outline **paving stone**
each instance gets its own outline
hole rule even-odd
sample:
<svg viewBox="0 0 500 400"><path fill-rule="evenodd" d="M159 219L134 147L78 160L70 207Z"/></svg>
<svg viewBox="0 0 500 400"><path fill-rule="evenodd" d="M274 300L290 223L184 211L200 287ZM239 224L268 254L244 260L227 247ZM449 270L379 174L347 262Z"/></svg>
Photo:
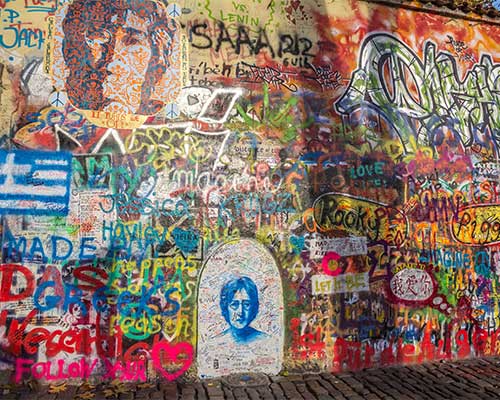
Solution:
<svg viewBox="0 0 500 400"><path fill-rule="evenodd" d="M164 393L160 391L156 391L149 394L149 399L154 400L164 400Z"/></svg>
<svg viewBox="0 0 500 400"><path fill-rule="evenodd" d="M223 387L223 391L226 399L229 400L235 400L234 395L230 388L226 387Z"/></svg>
<svg viewBox="0 0 500 400"><path fill-rule="evenodd" d="M274 382L270 384L269 388L273 395L276 400L285 400L286 398L282 388L281 387L278 383Z"/></svg>
<svg viewBox="0 0 500 400"><path fill-rule="evenodd" d="M254 388L256 389L260 396L262 400L275 400L275 397L274 397L270 387L258 387Z"/></svg>
<svg viewBox="0 0 500 400"><path fill-rule="evenodd" d="M234 398L237 400L250 400L247 394L243 388L239 387L233 390Z"/></svg>
<svg viewBox="0 0 500 400"><path fill-rule="evenodd" d="M246 390L249 398L251 399L249 400L261 400L260 397L260 396L257 390L253 388L247 388Z"/></svg>
<svg viewBox="0 0 500 400"><path fill-rule="evenodd" d="M391 385L396 391L402 395L411 399L416 400L418 399L418 395L416 394L414 389L410 386L410 388L406 385L402 383L398 382L392 382Z"/></svg>
<svg viewBox="0 0 500 400"><path fill-rule="evenodd" d="M301 374L289 374L286 378L287 380L292 382L295 381L303 381L303 375Z"/></svg>
<svg viewBox="0 0 500 400"><path fill-rule="evenodd" d="M373 376L368 376L365 378L367 382L374 383L378 383L383 382L383 379L379 378L381 377Z"/></svg>
<svg viewBox="0 0 500 400"><path fill-rule="evenodd" d="M279 383L274 382L269 385L270 389L274 395L279 394L279 395L283 395L284 393L282 388Z"/></svg>
<svg viewBox="0 0 500 400"><path fill-rule="evenodd" d="M304 399L304 394L299 392L297 389L296 391L292 392L293 391L287 392L285 392L285 396L288 398L294 398L299 397L300 399Z"/></svg>
<svg viewBox="0 0 500 400"><path fill-rule="evenodd" d="M356 393L353 394L346 397L348 398L346 399L351 400L363 400L363 397Z"/></svg>
<svg viewBox="0 0 500 400"><path fill-rule="evenodd" d="M366 395L365 394L364 399L367 400L380 400L380 397L373 393L370 393Z"/></svg>
<svg viewBox="0 0 500 400"><path fill-rule="evenodd" d="M207 386L205 388L208 394L209 399L210 398L220 396L218 397L224 396L224 393L221 387Z"/></svg>
<svg viewBox="0 0 500 400"><path fill-rule="evenodd" d="M123 393L118 396L119 400L134 400L134 393L130 392L126 393Z"/></svg>
<svg viewBox="0 0 500 400"><path fill-rule="evenodd" d="M182 396L191 395L196 395L196 391L194 387L188 386L183 386L185 387L181 387L181 390Z"/></svg>
<svg viewBox="0 0 500 400"><path fill-rule="evenodd" d="M343 396L347 398L349 397L356 396L357 394L357 393L351 390L344 390L341 392Z"/></svg>
<svg viewBox="0 0 500 400"><path fill-rule="evenodd" d="M208 400L208 397L205 391L205 390L204 386L200 383L198 382L193 385L196 390L197 397L197 400Z"/></svg>
<svg viewBox="0 0 500 400"><path fill-rule="evenodd" d="M316 380L320 378L320 375L315 373L305 373L303 376L303 380L305 381L312 380Z"/></svg>
<svg viewBox="0 0 500 400"><path fill-rule="evenodd" d="M363 387L363 384L354 378L352 377L346 377L342 379L346 384L352 388L361 387Z"/></svg>
<svg viewBox="0 0 500 400"><path fill-rule="evenodd" d="M165 400L166 399L170 399L175 400L178 398L178 389L177 384L173 383L160 383L159 387L161 391L163 391Z"/></svg>
<svg viewBox="0 0 500 400"><path fill-rule="evenodd" d="M298 393L296 386L291 382L289 381L283 381L279 383L282 388L284 393L287 398L290 398L299 394Z"/></svg>
<svg viewBox="0 0 500 400"><path fill-rule="evenodd" d="M316 380L312 380L306 381L309 388L312 393L318 397L322 395L328 395L328 391L323 387L319 384L318 379L314 379Z"/></svg>
<svg viewBox="0 0 500 400"><path fill-rule="evenodd" d="M296 382L296 386L297 390L305 400L315 400L315 396L309 391L307 386L305 382Z"/></svg>
<svg viewBox="0 0 500 400"><path fill-rule="evenodd" d="M338 400L344 400L345 398L340 391L333 387L329 381L325 379L322 379L317 382L326 389L327 389L328 393Z"/></svg>

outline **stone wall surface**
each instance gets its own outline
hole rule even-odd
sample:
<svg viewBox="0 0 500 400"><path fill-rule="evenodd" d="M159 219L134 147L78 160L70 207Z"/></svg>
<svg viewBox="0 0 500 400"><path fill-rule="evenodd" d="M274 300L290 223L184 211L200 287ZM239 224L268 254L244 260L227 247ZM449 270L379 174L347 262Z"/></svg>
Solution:
<svg viewBox="0 0 500 400"><path fill-rule="evenodd" d="M363 368L500 354L500 316L498 288L500 278L500 27L495 20L443 12L423 12L416 7L398 7L355 0L186 0L183 4L147 0L0 0L0 212L1 222L0 305L0 369L9 371L14 381L86 380L139 382L159 378L170 380L218 377L246 371L273 374L284 372L356 371Z"/></svg>

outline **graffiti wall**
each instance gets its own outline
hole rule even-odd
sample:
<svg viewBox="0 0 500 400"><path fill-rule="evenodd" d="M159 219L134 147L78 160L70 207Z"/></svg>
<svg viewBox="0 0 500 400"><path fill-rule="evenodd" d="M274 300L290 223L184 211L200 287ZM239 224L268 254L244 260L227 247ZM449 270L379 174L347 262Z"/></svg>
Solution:
<svg viewBox="0 0 500 400"><path fill-rule="evenodd" d="M215 1L174 3L149 0L69 1L0 0L0 211L1 223L0 306L0 366L16 383L32 379L47 382L72 379L135 381L220 376L248 371L276 374L282 371L340 371L399 364L500 354L500 166L500 27L496 24L354 0Z"/></svg>

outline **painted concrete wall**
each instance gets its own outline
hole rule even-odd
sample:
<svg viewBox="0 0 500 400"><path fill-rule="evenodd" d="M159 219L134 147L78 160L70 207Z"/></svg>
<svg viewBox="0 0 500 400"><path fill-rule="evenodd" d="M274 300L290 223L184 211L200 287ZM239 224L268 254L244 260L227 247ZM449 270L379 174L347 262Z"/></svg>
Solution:
<svg viewBox="0 0 500 400"><path fill-rule="evenodd" d="M351 0L214 1L163 4L145 0L89 1L0 0L0 144L0 213L2 217L2 262L0 266L0 367L12 372L14 381L83 379L139 381L150 378L211 377L246 371L338 371L432 360L500 354L499 328L500 218L498 151L500 126L500 30L498 26Z"/></svg>

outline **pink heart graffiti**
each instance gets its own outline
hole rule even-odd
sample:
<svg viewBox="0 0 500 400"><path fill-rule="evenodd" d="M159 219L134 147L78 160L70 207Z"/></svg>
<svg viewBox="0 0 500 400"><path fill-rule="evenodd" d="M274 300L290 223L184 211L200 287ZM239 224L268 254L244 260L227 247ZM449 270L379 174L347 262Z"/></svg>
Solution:
<svg viewBox="0 0 500 400"><path fill-rule="evenodd" d="M186 342L175 344L171 344L166 341L162 341L155 344L152 349L151 355L155 369L163 375L167 380L172 381L176 379L188 370L193 360L193 346ZM174 372L167 371L162 363L165 358L168 363L182 363L182 367L178 370ZM179 358L182 354L185 357Z"/></svg>

